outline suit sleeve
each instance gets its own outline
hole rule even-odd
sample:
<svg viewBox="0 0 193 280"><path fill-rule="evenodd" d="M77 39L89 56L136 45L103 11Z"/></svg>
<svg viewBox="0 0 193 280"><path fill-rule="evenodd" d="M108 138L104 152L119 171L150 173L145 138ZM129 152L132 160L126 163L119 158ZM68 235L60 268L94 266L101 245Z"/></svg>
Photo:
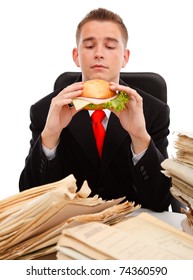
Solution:
<svg viewBox="0 0 193 280"><path fill-rule="evenodd" d="M151 209L155 211L162 211L167 209L171 202L172 197L170 192L171 182L165 175L161 173L161 163L164 159L168 157L167 149L168 143L167 137L169 133L169 107L165 104L152 122L146 122L149 124L147 128L148 131L151 136L151 141L149 146L143 157L142 157L134 167L131 163L131 166L133 182L133 186L140 201L142 201L142 207Z"/></svg>
<svg viewBox="0 0 193 280"><path fill-rule="evenodd" d="M32 105L30 111L30 118L31 120L30 129L32 133L32 137L30 143L30 148L29 153L25 161L25 165L19 179L19 189L20 191L52 182L60 179L59 173L60 173L59 163L60 157L56 157L56 158L52 160L48 160L44 153L42 149L41 135L41 131L42 131L45 124L45 118L40 111L37 110L36 106ZM52 172L49 171L52 170Z"/></svg>

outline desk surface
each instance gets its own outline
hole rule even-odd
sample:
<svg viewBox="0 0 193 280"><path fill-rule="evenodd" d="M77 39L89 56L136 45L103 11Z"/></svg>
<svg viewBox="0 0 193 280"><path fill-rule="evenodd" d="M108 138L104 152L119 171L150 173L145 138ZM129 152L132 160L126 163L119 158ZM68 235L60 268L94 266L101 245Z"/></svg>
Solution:
<svg viewBox="0 0 193 280"><path fill-rule="evenodd" d="M183 230L181 224L181 223L186 217L186 215L182 213L171 212L169 211L160 212L156 212L146 209L142 208L135 211L130 215L134 215L133 216L140 214L138 213L144 212L148 213L159 219L164 221L173 226L179 229Z"/></svg>

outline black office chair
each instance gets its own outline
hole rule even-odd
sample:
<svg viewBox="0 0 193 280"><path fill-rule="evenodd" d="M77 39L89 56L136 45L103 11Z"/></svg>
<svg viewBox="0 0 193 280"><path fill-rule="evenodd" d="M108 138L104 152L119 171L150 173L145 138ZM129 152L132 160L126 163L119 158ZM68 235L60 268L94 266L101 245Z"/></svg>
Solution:
<svg viewBox="0 0 193 280"><path fill-rule="evenodd" d="M160 75L156 73L150 72L121 72L120 77L125 83L136 88L138 88L150 94L159 99L165 103L167 103L167 86L165 81L163 77ZM69 85L75 82L78 78L79 77L81 77L81 72L65 72L61 74L60 74L56 80L54 84L54 90L61 88L64 86L64 82L65 80L65 85ZM171 206L173 212L181 212L181 207L185 208L185 206L175 198L173 197L172 201Z"/></svg>

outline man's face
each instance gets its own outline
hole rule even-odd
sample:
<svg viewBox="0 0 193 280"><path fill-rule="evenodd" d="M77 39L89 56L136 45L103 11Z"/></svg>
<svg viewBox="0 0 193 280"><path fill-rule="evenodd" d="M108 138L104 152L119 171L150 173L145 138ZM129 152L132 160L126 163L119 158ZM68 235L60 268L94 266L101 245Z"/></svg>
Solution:
<svg viewBox="0 0 193 280"><path fill-rule="evenodd" d="M77 66L81 68L83 80L84 81L92 79L103 79L107 81L119 82L119 78L120 70L127 64L129 57L129 50L125 50L125 46L123 38L119 26L116 24L108 21L102 22L96 21L92 21L87 23L83 26L81 31L80 38L77 48L73 50L73 57L75 62Z"/></svg>

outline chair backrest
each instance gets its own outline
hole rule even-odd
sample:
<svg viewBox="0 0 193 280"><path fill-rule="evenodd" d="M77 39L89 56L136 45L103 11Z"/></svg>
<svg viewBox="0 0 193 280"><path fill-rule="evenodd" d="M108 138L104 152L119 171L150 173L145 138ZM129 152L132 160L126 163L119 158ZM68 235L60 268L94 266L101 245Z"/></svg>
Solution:
<svg viewBox="0 0 193 280"><path fill-rule="evenodd" d="M150 94L164 102L167 103L167 88L166 83L163 77L160 75L156 73L150 72L121 72L120 77L124 82L131 86L133 86L142 90ZM54 90L58 89L66 84L69 85L75 82L80 75L81 77L81 72L65 72L61 74L60 74L56 80L54 84Z"/></svg>

